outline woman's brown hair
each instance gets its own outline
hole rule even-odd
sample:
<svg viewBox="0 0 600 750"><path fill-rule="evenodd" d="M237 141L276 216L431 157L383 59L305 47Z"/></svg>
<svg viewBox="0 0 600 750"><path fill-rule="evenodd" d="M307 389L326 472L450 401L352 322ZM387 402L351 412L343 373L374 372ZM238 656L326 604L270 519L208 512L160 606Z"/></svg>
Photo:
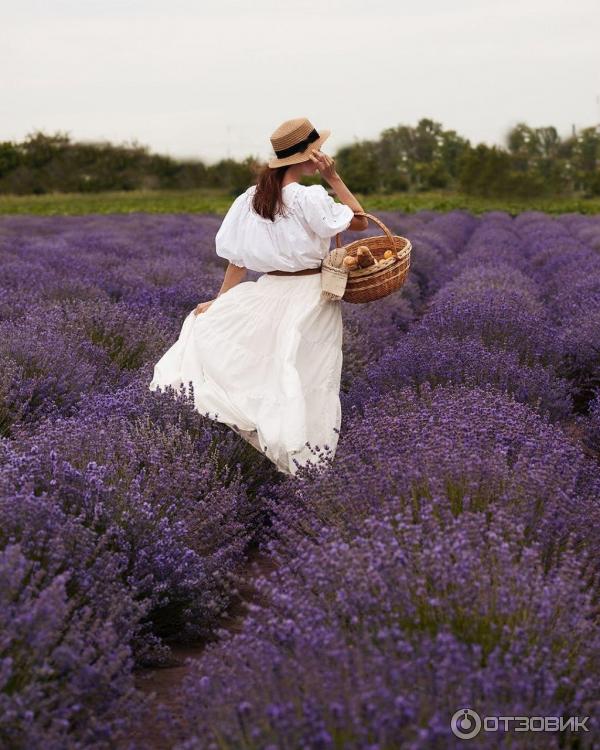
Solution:
<svg viewBox="0 0 600 750"><path fill-rule="evenodd" d="M284 203L282 197L282 184L283 178L288 167L286 166L271 168L265 163L258 173L256 181L256 189L252 201L252 206L255 212L264 218L274 221L276 213L283 214Z"/></svg>

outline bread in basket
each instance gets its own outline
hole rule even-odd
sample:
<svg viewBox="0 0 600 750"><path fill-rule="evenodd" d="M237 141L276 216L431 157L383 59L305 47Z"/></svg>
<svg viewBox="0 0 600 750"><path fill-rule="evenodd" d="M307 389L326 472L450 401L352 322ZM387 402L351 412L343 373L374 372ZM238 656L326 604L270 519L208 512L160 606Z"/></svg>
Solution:
<svg viewBox="0 0 600 750"><path fill-rule="evenodd" d="M385 224L372 214L357 211L356 216L362 215L378 224L385 234L360 239L341 246L340 233L336 234L336 246L321 263L322 295L329 300L341 299L353 303L361 303L373 301L384 297L400 288L404 283L408 275L412 245L407 238L392 234ZM366 267L347 270L343 264L343 258L349 255L357 257L359 247L368 247L376 262ZM383 258L387 250L391 250L391 257Z"/></svg>

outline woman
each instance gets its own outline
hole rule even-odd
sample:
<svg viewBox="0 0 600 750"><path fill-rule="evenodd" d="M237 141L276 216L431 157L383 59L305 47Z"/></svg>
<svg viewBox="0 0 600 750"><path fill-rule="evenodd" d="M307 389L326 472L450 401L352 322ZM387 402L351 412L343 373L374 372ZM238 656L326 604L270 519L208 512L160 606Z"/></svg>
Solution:
<svg viewBox="0 0 600 750"><path fill-rule="evenodd" d="M231 427L286 474L295 475L299 466L318 461L317 448L333 459L337 445L341 423L340 389L343 330L340 301L326 301L321 295L320 264L329 251L331 237L345 229L364 230L368 219L353 215L364 210L336 172L333 159L318 150L331 131L317 131L306 117L284 121L270 137L276 156L265 165L257 181L233 202L216 235L216 254L230 261L216 299L200 303L184 320L178 341L156 363L150 389L171 386L177 389L192 383L195 409ZM321 185L300 185L301 177L316 174L317 169L343 203L336 203ZM255 281L245 281L247 268L264 274Z"/></svg>

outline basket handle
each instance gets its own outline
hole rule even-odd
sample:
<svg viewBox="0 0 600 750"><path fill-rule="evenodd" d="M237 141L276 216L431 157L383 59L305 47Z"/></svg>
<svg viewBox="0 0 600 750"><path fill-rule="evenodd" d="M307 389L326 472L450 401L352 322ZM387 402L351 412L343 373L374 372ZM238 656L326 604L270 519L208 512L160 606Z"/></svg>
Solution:
<svg viewBox="0 0 600 750"><path fill-rule="evenodd" d="M389 240L391 249L394 249L395 245L394 241L393 236L390 231L384 223L379 219L375 216L369 213L363 212L355 212L355 216L365 216L369 219L373 220L382 229ZM341 232L335 235L337 248L341 247Z"/></svg>

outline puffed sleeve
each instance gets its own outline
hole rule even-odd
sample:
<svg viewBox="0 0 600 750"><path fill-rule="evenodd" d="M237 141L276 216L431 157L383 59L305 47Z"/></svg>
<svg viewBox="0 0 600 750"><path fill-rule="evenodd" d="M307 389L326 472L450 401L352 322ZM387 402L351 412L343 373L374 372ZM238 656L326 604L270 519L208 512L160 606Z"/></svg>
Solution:
<svg viewBox="0 0 600 750"><path fill-rule="evenodd" d="M354 215L353 211L349 206L337 202L330 196L322 185L315 184L307 187L303 194L302 206L306 221L313 231L322 238L328 238L348 228Z"/></svg>
<svg viewBox="0 0 600 750"><path fill-rule="evenodd" d="M244 261L241 255L236 248L236 228L245 197L245 194L241 194L233 202L225 216L215 236L215 247L217 255L228 260L236 266L244 267Z"/></svg>

